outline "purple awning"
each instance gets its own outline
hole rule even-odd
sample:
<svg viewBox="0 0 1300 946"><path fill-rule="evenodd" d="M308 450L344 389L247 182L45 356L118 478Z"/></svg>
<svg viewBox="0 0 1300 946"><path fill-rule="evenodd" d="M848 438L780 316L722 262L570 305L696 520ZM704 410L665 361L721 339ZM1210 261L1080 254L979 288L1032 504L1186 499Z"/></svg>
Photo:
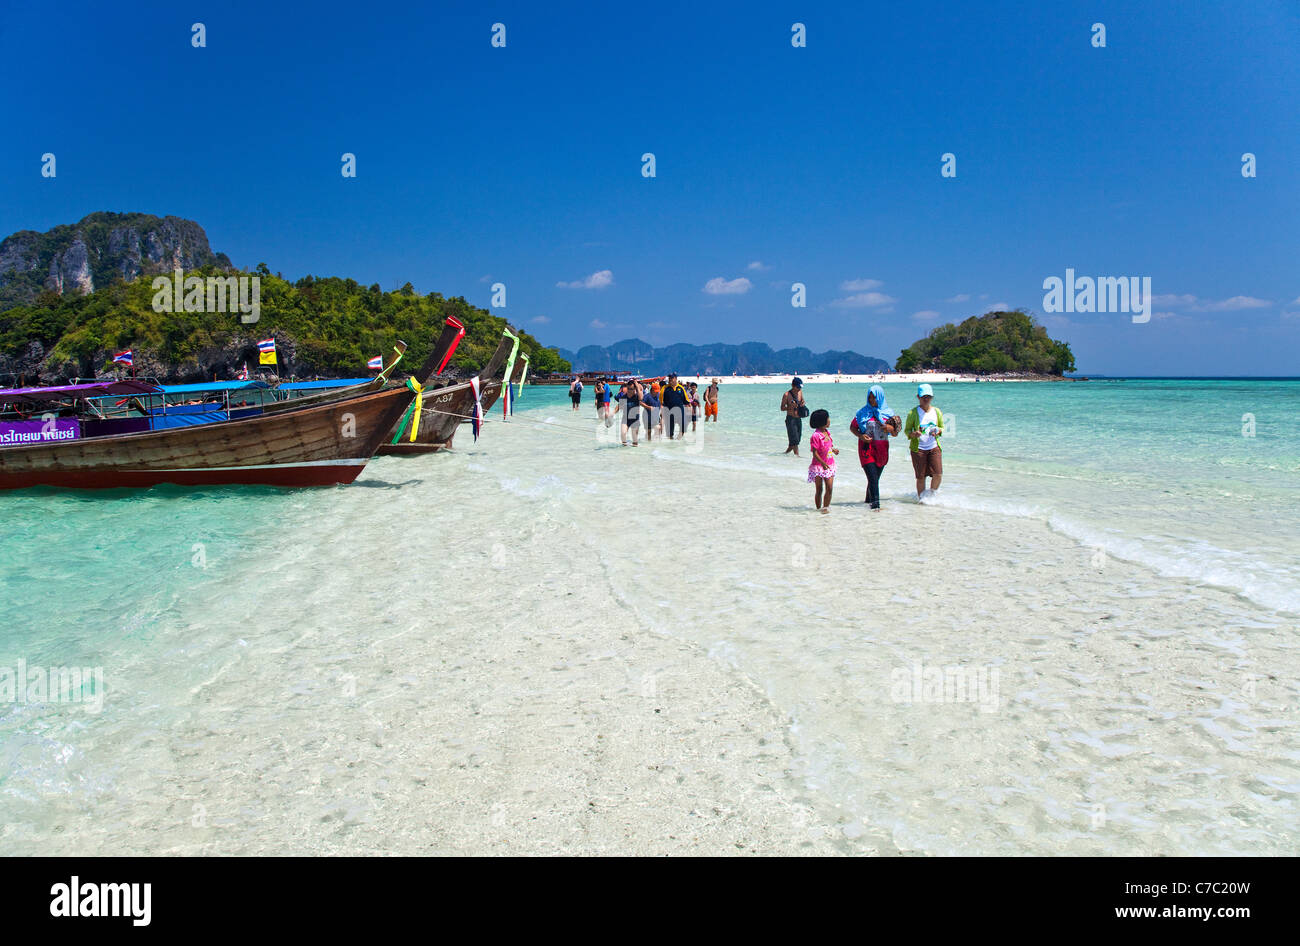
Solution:
<svg viewBox="0 0 1300 946"><path fill-rule="evenodd" d="M82 398L106 396L123 396L159 393L159 388L155 385L141 381L127 379L118 381L73 385L8 389L0 389L0 403L21 401L35 402L73 398Z"/></svg>

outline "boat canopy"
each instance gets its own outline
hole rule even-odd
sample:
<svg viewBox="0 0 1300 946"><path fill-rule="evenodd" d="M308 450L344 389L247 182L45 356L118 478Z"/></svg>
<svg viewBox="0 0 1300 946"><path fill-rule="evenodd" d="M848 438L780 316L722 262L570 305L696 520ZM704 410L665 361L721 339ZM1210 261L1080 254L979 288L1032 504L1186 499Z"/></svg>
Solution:
<svg viewBox="0 0 1300 946"><path fill-rule="evenodd" d="M280 384L277 389L283 391L301 391L316 390L364 384L370 382L374 378L357 378L353 379L330 379L301 382L295 382Z"/></svg>
<svg viewBox="0 0 1300 946"><path fill-rule="evenodd" d="M117 381L70 385L5 389L0 389L0 402L39 402L72 398L89 398L111 396L155 394L162 390L156 385L132 379L125 379Z"/></svg>
<svg viewBox="0 0 1300 946"><path fill-rule="evenodd" d="M160 392L167 395L206 392L242 391L252 389L267 389L271 386L263 381L255 380L247 381L208 382L173 385L164 385L160 386Z"/></svg>

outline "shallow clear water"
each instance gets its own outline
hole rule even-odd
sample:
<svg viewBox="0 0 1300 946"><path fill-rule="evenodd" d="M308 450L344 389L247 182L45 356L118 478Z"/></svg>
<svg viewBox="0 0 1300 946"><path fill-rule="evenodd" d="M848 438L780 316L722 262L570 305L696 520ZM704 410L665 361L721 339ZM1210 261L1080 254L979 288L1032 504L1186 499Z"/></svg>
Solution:
<svg viewBox="0 0 1300 946"><path fill-rule="evenodd" d="M809 386L808 406L828 408L841 453L832 514L813 514L806 461L785 456L778 386L723 384L720 421L685 442L622 448L586 403L573 415L562 388L529 388L512 423L492 423L477 444L464 429L453 454L375 460L354 486L312 491L167 489L105 495L32 491L0 496L0 667L102 666L106 688L101 712L65 702L0 702L0 839L12 853L145 851L218 852L474 849L475 837L447 839L469 796L520 801L568 790L592 762L567 741L586 724L567 694L599 677L602 687L646 687L634 648L652 640L693 646L653 671L665 715L682 706L737 727L789 745L788 762L762 763L729 749L710 763L735 791L782 792L808 801L819 821L769 824L774 849L793 849L820 831L844 851L947 853L1294 854L1300 765L1295 729L1300 601L1300 382L1129 382L939 385L936 400L955 428L945 440L945 481L936 498L917 504L902 437L882 478L883 510L869 513L847 423L865 395L860 385ZM672 754L627 732L609 764ZM657 817L649 803L626 826L627 850ZM549 809L528 816L557 837L569 822ZM914 404L904 386L885 386L896 410ZM913 689L948 669L948 687ZM485 830L512 831L498 810ZM1255 437L1242 436L1245 413L1256 417Z"/></svg>

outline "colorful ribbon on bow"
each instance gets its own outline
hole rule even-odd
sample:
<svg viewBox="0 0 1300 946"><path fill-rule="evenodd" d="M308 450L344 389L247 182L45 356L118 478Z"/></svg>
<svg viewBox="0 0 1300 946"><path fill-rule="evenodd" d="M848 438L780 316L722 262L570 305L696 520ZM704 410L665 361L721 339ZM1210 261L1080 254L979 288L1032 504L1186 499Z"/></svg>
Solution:
<svg viewBox="0 0 1300 946"><path fill-rule="evenodd" d="M471 380L471 384L475 399L474 411L472 419L472 427L474 439L478 439L481 428L483 417L483 411L481 403L481 395L480 380L478 376L474 376Z"/></svg>
<svg viewBox="0 0 1300 946"><path fill-rule="evenodd" d="M422 413L423 392L424 386L412 377L407 379L406 384L408 388L415 392L415 399L413 405L414 411L411 424L410 442L416 441Z"/></svg>
<svg viewBox="0 0 1300 946"><path fill-rule="evenodd" d="M505 367L502 402L503 408L503 418L509 416L512 412L512 406L513 394L510 382L516 360L519 353L520 343L519 337L512 333L507 326L503 331L503 335L513 340L513 346Z"/></svg>

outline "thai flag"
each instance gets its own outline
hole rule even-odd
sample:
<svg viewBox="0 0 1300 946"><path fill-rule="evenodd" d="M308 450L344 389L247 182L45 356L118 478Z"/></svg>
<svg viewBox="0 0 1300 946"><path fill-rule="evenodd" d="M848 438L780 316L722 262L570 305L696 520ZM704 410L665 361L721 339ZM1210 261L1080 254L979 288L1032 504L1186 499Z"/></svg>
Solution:
<svg viewBox="0 0 1300 946"><path fill-rule="evenodd" d="M475 398L472 420L472 428L474 439L477 440L480 433L483 421L483 410L481 404L481 396L480 379L476 376L471 379L471 383Z"/></svg>
<svg viewBox="0 0 1300 946"><path fill-rule="evenodd" d="M513 411L513 400L512 385L507 378L503 383L502 401L503 405L503 417L507 417L511 415Z"/></svg>
<svg viewBox="0 0 1300 946"><path fill-rule="evenodd" d="M276 352L276 343L274 338L269 338L258 342L258 349L261 354Z"/></svg>
<svg viewBox="0 0 1300 946"><path fill-rule="evenodd" d="M383 360L381 355L368 360L367 365L368 369L373 370L381 370L383 367Z"/></svg>
<svg viewBox="0 0 1300 946"><path fill-rule="evenodd" d="M112 364L121 363L129 366L133 366L133 351L129 349L113 355Z"/></svg>
<svg viewBox="0 0 1300 946"><path fill-rule="evenodd" d="M248 368L245 362L241 371L238 376L238 380L245 381L249 380L249 373Z"/></svg>

